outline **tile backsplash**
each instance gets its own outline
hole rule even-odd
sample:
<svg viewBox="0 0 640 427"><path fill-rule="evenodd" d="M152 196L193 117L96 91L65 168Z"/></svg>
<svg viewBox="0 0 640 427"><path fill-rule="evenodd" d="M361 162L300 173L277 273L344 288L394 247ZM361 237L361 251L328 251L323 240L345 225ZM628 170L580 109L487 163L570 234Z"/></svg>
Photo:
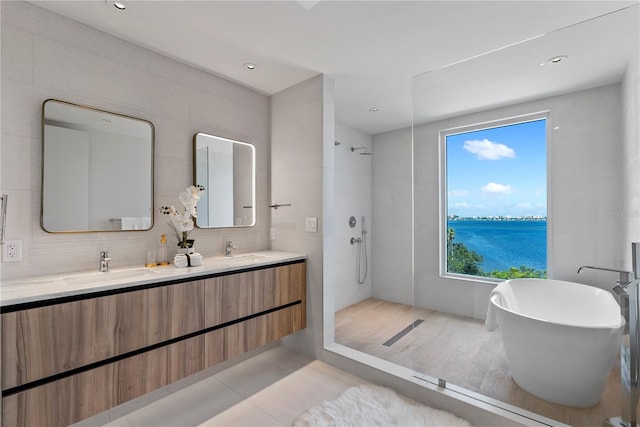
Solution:
<svg viewBox="0 0 640 427"><path fill-rule="evenodd" d="M192 137L198 131L255 144L257 156L257 225L251 228L195 229L192 234L196 241L196 249L204 255L223 255L225 240L233 240L240 252L268 249L270 153L269 132L270 101L267 96L216 76L204 72L22 1L0 3L2 21L1 192L9 194L6 239L22 240L23 258L21 262L2 263L1 280L7 280L48 274L97 269L99 251L110 250L112 268L145 264L145 250L158 247L161 234L171 232L164 219L158 212L159 206L178 203L178 193L192 183ZM41 125L42 103L50 97L148 120L155 125L155 156L154 160L155 222L151 231L48 234L40 226L41 170Z"/></svg>

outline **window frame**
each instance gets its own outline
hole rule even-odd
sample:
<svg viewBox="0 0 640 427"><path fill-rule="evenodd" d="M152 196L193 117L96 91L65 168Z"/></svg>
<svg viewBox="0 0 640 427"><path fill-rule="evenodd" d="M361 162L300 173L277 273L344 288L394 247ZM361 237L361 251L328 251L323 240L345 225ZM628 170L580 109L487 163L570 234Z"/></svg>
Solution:
<svg viewBox="0 0 640 427"><path fill-rule="evenodd" d="M443 278L496 284L505 280L503 279L449 272L447 270L448 198L447 165L447 147L446 140L447 136L530 122L541 120L545 120L546 152L546 173L547 227L546 248L547 258L546 262L547 268L547 277L551 279L551 263L552 259L551 252L552 248L551 241L551 221L550 214L551 210L550 159L551 135L550 129L552 128L551 114L549 110L535 112L500 118L442 129L438 131L439 200L439 276Z"/></svg>

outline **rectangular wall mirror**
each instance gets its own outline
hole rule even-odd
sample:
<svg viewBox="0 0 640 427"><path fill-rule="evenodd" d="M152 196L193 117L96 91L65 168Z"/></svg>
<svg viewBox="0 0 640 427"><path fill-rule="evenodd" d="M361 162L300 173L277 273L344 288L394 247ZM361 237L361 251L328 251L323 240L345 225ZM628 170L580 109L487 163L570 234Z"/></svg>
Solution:
<svg viewBox="0 0 640 427"><path fill-rule="evenodd" d="M251 144L219 137L198 132L194 137L194 178L195 184L204 187L204 191L197 206L197 217L196 224L199 228L244 227L252 226L256 224L255 155L255 147Z"/></svg>
<svg viewBox="0 0 640 427"><path fill-rule="evenodd" d="M154 126L148 121L57 100L50 99L43 103L43 144L41 226L47 233L149 230L153 225L153 182Z"/></svg>

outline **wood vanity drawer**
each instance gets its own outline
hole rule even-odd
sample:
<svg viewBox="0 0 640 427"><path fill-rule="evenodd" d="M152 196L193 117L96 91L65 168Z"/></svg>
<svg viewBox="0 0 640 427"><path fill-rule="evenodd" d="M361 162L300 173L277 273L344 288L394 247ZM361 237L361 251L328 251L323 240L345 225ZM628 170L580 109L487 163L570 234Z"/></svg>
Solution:
<svg viewBox="0 0 640 427"><path fill-rule="evenodd" d="M2 314L2 382L3 390L83 366L203 329L202 301L204 285L203 280L179 284L153 288L11 312Z"/></svg>
<svg viewBox="0 0 640 427"><path fill-rule="evenodd" d="M3 398L3 412L2 423L6 426L66 426L104 411L197 372L203 368L203 336L193 338L153 350L52 382Z"/></svg>
<svg viewBox="0 0 640 427"><path fill-rule="evenodd" d="M277 267L206 279L204 287L205 309L205 327L210 327L248 316L291 303L305 299L306 266L304 262Z"/></svg>
<svg viewBox="0 0 640 427"><path fill-rule="evenodd" d="M249 319L208 333L204 335L205 361L205 367L209 367L223 361L231 359L241 354L255 349L270 343L304 328L304 322L302 318L302 304L298 304Z"/></svg>
<svg viewBox="0 0 640 427"><path fill-rule="evenodd" d="M3 426L66 426L138 397L211 366L267 344L301 329L301 303L265 314L191 338L130 357L14 394L3 399Z"/></svg>

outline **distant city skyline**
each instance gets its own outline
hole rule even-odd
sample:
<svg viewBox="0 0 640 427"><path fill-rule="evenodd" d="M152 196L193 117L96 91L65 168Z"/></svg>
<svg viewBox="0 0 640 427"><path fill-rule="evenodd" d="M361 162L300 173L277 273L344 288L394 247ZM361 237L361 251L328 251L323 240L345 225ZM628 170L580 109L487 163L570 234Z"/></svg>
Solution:
<svg viewBox="0 0 640 427"><path fill-rule="evenodd" d="M533 121L451 135L446 135L447 165L447 216L472 217L547 217L546 172L546 119Z"/></svg>
<svg viewBox="0 0 640 427"><path fill-rule="evenodd" d="M502 220L506 221L513 220L547 220L546 216L527 215L525 216L473 216L469 217L463 216L463 217L453 214L455 215L448 215L447 218L448 221L453 221L476 220L496 220L498 221Z"/></svg>

